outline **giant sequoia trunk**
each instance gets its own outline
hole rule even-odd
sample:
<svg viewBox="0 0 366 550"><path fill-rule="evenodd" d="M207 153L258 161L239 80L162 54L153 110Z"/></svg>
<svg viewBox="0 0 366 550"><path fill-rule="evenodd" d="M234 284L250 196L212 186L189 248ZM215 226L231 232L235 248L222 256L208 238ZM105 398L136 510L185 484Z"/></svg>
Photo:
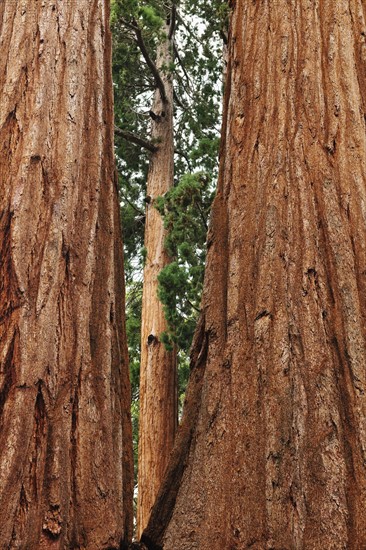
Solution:
<svg viewBox="0 0 366 550"><path fill-rule="evenodd" d="M31 549L85 548L92 550L119 548L121 541L130 539L132 524L132 449L129 411L130 399L124 322L123 271L119 211L113 161L113 111L111 72L111 49L108 0L84 0L60 2L25 0L21 2L6 0L0 3L0 406L0 547Z"/></svg>
<svg viewBox="0 0 366 550"><path fill-rule="evenodd" d="M174 441L177 423L177 393L176 352L167 350L160 338L162 333L168 329L162 304L158 297L158 274L171 261L164 247L166 233L162 217L153 204L156 197L163 195L173 186L173 168L174 156L173 133L173 87L172 76L167 70L172 62L172 49L173 41L169 27L166 27L167 37L158 47L156 67L160 73L164 90L156 89L151 113L152 119L152 140L158 144L158 150L151 157L147 182L147 200L145 230L146 261L144 271L142 311L140 384L139 450L138 461L138 508L137 512L138 534L140 535L146 526L163 477Z"/></svg>
<svg viewBox="0 0 366 550"><path fill-rule="evenodd" d="M233 3L220 178L211 222L202 320L194 342L192 372L184 418L162 490L143 538L151 548L163 547L170 550L255 549L366 549L366 143L365 124L366 102L366 6L362 0L250 2L239 0Z"/></svg>

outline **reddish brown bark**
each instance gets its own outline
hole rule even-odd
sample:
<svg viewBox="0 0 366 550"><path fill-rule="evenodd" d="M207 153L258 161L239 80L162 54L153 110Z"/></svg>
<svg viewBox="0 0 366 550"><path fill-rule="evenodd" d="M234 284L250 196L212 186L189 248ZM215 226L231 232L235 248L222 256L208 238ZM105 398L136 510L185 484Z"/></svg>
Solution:
<svg viewBox="0 0 366 550"><path fill-rule="evenodd" d="M165 249L166 232L162 218L154 204L156 197L163 195L173 186L174 145L173 140L173 88L172 75L163 70L172 63L172 38L167 38L158 46L157 59L157 68L160 72L166 97L162 99L160 90L156 88L153 105L152 138L158 145L158 149L151 157L147 182L147 191L148 201L146 209L145 235L146 261L144 269L141 334L140 398L137 520L139 537L146 526L162 480L173 445L177 424L177 392L176 351L168 351L160 338L168 329L162 304L158 297L158 274L171 261ZM169 36L169 25L166 30Z"/></svg>
<svg viewBox="0 0 366 550"><path fill-rule="evenodd" d="M111 44L109 26L109 2L102 0L46 2L4 0L0 5L0 299L0 548L42 549L81 548L88 549L119 548L121 542L131 539L132 521L132 450L129 406L130 398L124 319L123 263L118 200L114 174L113 147L113 107L111 73Z"/></svg>
<svg viewBox="0 0 366 550"><path fill-rule="evenodd" d="M366 143L365 124L366 102L366 7L362 0L249 2L233 1L220 175L209 235L202 324L193 349L193 367L184 417L162 490L143 538L148 547L179 550L246 549L355 549L366 548L366 277Z"/></svg>

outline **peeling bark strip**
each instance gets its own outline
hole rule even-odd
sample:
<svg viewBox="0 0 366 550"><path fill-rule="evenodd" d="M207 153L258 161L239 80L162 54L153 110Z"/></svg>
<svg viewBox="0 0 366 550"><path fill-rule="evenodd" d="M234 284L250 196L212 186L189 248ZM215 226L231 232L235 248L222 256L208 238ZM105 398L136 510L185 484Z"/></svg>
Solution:
<svg viewBox="0 0 366 550"><path fill-rule="evenodd" d="M129 542L132 529L132 446L129 410L130 400L124 318L123 264L118 200L114 176L113 145L113 106L111 72L111 44L109 26L109 2L104 0L46 2L3 0L0 4L0 441L0 548L49 549L75 548L93 550L119 548L122 541Z"/></svg>
<svg viewBox="0 0 366 550"><path fill-rule="evenodd" d="M164 483L143 538L148 547L179 550L332 548L354 550L366 547L366 145L365 121L366 105L366 6L362 0L279 0L275 2L248 2L241 0L233 2L219 187L212 214L204 296L205 332L209 338L202 384L197 384L198 364L193 369L189 390L190 402L201 402L196 415L188 404L166 479L172 479L176 463L186 463L178 488ZM186 455L187 440L181 433L192 430L188 459Z"/></svg>

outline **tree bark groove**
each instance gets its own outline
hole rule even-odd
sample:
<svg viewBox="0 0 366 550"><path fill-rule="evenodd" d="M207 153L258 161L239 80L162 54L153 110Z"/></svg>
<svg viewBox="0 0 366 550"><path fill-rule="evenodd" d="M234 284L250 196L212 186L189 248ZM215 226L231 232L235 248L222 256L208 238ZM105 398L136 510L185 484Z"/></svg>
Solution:
<svg viewBox="0 0 366 550"><path fill-rule="evenodd" d="M5 0L0 6L0 79L0 411L0 547L5 548L83 548L88 549L119 548L122 540L129 542L132 534L132 450L130 416L130 394L124 318L124 294L121 232L113 156L113 103L111 73L111 43L109 27L109 2L100 0L61 3Z"/></svg>
<svg viewBox="0 0 366 550"><path fill-rule="evenodd" d="M178 489L173 482L177 460L172 460L150 522L142 538L149 547L182 550L223 548L238 549L291 549L318 548L357 549L366 547L366 325L366 132L366 8L362 0L249 2L232 1L228 78L226 92L220 175L211 223L203 305L208 348L204 366L193 363L191 393L182 426L173 456L185 456L183 430L191 429L190 449ZM201 385L196 385L197 370L205 369Z"/></svg>

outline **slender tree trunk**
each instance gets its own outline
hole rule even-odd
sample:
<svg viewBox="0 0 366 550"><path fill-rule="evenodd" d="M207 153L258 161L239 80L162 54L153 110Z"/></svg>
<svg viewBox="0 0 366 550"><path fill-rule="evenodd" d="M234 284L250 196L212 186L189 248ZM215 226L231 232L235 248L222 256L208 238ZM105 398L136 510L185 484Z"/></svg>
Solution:
<svg viewBox="0 0 366 550"><path fill-rule="evenodd" d="M151 157L147 182L147 197L145 239L145 246L147 254L144 272L142 311L140 385L139 453L138 464L138 535L146 526L162 480L173 444L177 425L177 392L176 351L167 351L160 339L161 334L168 329L162 304L158 298L158 274L170 261L164 246L166 234L161 216L153 204L156 197L165 194L173 185L173 166L174 156L173 133L173 87L172 76L166 70L172 62L172 38L167 37L158 47L156 64L164 82L166 101L163 101L158 88L155 93L152 109L152 139L158 143L159 149Z"/></svg>
<svg viewBox="0 0 366 550"><path fill-rule="evenodd" d="M184 417L162 489L143 537L149 547L182 550L245 549L366 549L366 182L366 6L362 0L249 2L238 0L233 5L229 49L229 63L219 185L212 213L202 318L193 349L193 367Z"/></svg>
<svg viewBox="0 0 366 550"><path fill-rule="evenodd" d="M109 26L109 2L104 0L45 2L4 0L0 4L0 372L0 548L45 549L81 548L91 550L119 548L121 542L131 539L132 521L132 450L130 416L130 396L124 318L124 298L122 248L113 156L113 107L111 73L111 44Z"/></svg>

